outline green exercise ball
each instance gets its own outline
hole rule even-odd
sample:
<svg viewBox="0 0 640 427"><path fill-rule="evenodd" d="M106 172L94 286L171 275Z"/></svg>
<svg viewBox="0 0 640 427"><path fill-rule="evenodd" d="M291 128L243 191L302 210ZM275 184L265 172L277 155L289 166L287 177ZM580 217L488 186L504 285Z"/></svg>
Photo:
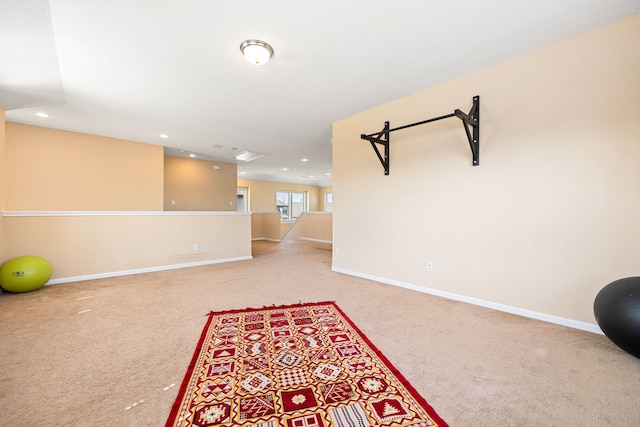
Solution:
<svg viewBox="0 0 640 427"><path fill-rule="evenodd" d="M0 269L0 287L5 290L11 292L28 292L36 290L42 287L48 282L52 275L52 267L48 261L43 258L36 256L21 256L10 260L4 263Z"/></svg>

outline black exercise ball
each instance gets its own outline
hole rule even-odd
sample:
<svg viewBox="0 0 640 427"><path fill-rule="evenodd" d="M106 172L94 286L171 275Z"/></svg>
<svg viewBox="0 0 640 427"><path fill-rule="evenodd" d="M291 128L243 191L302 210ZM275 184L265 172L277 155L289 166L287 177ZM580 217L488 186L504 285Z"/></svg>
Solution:
<svg viewBox="0 0 640 427"><path fill-rule="evenodd" d="M629 277L614 281L602 288L594 300L594 312L597 323L607 337L622 349L636 357L640 358L640 277Z"/></svg>

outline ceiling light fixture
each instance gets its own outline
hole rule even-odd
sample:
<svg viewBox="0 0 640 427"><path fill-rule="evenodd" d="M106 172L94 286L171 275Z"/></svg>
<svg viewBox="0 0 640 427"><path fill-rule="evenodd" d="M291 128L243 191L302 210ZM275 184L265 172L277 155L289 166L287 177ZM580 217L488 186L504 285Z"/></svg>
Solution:
<svg viewBox="0 0 640 427"><path fill-rule="evenodd" d="M268 62L270 58L274 55L274 50L268 43L258 40L253 39L244 41L240 46L240 50L248 61L254 64L258 65L262 65Z"/></svg>
<svg viewBox="0 0 640 427"><path fill-rule="evenodd" d="M35 113L36 116L44 118L48 118L50 116L47 113L43 112L39 112Z"/></svg>

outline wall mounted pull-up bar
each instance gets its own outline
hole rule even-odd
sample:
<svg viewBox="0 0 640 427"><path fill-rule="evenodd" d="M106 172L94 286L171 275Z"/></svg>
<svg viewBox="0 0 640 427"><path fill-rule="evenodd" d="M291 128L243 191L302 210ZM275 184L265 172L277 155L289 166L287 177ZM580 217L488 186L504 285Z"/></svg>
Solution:
<svg viewBox="0 0 640 427"><path fill-rule="evenodd" d="M480 113L479 96L474 96L472 107L468 114L456 109L453 113L390 129L389 122L386 121L383 129L379 132L367 135L362 134L361 139L368 140L373 148L385 171L385 175L389 175L390 151L389 149L390 137L389 133L411 127L433 122L452 117L456 117L462 120L472 154L472 162L473 166L479 165L479 142L480 120ZM382 145L384 148L384 157L380 152L377 145ZM469 127L474 128L470 131Z"/></svg>

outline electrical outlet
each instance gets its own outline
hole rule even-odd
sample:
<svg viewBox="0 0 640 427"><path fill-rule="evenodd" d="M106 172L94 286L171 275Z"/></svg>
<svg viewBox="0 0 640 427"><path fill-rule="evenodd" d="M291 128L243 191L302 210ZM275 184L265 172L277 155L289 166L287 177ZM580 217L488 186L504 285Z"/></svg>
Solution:
<svg viewBox="0 0 640 427"><path fill-rule="evenodd" d="M432 262L427 262L426 266L426 270L429 272L433 271L433 266Z"/></svg>
<svg viewBox="0 0 640 427"><path fill-rule="evenodd" d="M196 243L194 243L192 247L193 247L193 251L198 251L199 249L199 245Z"/></svg>

